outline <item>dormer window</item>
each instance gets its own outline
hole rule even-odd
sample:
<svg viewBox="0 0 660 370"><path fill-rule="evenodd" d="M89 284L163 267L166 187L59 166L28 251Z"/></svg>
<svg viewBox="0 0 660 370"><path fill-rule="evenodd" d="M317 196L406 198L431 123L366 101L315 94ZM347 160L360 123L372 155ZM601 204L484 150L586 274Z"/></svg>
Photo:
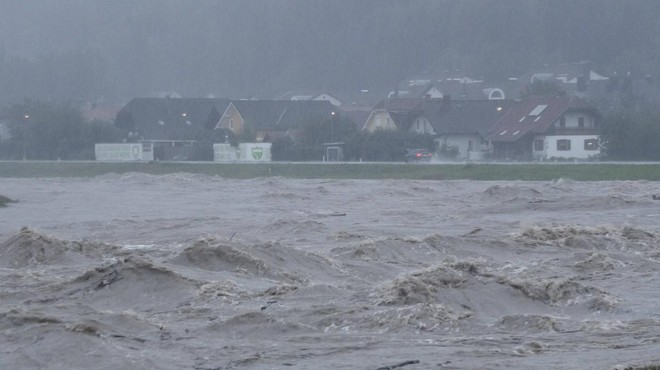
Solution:
<svg viewBox="0 0 660 370"><path fill-rule="evenodd" d="M529 116L538 116L546 109L548 105L537 105L529 114Z"/></svg>

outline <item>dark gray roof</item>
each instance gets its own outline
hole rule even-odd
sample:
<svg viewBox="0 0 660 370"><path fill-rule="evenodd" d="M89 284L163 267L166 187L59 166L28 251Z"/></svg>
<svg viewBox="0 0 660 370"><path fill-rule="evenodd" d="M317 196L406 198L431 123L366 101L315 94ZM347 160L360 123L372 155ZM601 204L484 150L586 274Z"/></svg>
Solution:
<svg viewBox="0 0 660 370"><path fill-rule="evenodd" d="M205 133L213 129L228 105L230 101L226 99L196 98L135 98L119 111L115 120L117 126L131 131L136 130L142 139L151 140L199 140Z"/></svg>
<svg viewBox="0 0 660 370"><path fill-rule="evenodd" d="M341 114L341 110L327 101L283 101L261 100L240 100L231 102L238 111L245 122L253 129L280 131L299 127L308 121L318 119L324 119L332 117L332 113Z"/></svg>
<svg viewBox="0 0 660 370"><path fill-rule="evenodd" d="M443 135L452 134L479 134L485 137L486 135L503 115L509 110L514 103L514 100L488 100L484 99L470 100L455 100L443 101L443 99L432 99L424 101L422 109L437 134Z"/></svg>

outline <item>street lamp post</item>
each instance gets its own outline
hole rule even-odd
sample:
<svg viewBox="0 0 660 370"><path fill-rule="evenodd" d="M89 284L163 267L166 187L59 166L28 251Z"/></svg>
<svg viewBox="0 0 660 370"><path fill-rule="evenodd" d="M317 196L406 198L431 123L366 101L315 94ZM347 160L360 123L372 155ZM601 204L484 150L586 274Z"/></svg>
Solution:
<svg viewBox="0 0 660 370"><path fill-rule="evenodd" d="M332 111L331 114L331 132L330 141L331 143L334 142L334 120L336 112Z"/></svg>
<svg viewBox="0 0 660 370"><path fill-rule="evenodd" d="M25 161L26 161L26 151L27 131L27 126L29 122L29 118L30 118L29 114L26 114L22 117L26 120L25 121L23 125L23 156L22 160Z"/></svg>

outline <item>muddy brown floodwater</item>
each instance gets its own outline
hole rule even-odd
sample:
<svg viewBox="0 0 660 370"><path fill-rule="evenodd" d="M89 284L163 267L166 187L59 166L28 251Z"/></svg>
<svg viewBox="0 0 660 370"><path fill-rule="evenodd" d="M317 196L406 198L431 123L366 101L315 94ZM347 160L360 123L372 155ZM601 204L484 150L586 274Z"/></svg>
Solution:
<svg viewBox="0 0 660 370"><path fill-rule="evenodd" d="M375 369L401 365L402 369L610 369L660 363L660 201L652 198L660 192L660 182L504 182L373 180L299 180L276 178L241 180L186 174L155 176L133 173L92 178L0 179L0 195L20 201L0 210L0 369Z"/></svg>

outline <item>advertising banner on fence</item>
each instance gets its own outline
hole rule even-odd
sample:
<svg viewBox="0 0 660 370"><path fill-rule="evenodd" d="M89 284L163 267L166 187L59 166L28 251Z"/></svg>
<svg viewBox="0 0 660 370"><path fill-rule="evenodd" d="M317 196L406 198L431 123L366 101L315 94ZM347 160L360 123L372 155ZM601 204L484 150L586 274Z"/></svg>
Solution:
<svg viewBox="0 0 660 370"><path fill-rule="evenodd" d="M107 143L105 144L95 144L95 156L97 161L131 161L152 160L152 150L144 151L142 143ZM150 156L151 158L146 158Z"/></svg>
<svg viewBox="0 0 660 370"><path fill-rule="evenodd" d="M229 144L214 144L214 161L222 162L229 161L263 162L271 161L271 143L241 143L238 147L234 147Z"/></svg>

